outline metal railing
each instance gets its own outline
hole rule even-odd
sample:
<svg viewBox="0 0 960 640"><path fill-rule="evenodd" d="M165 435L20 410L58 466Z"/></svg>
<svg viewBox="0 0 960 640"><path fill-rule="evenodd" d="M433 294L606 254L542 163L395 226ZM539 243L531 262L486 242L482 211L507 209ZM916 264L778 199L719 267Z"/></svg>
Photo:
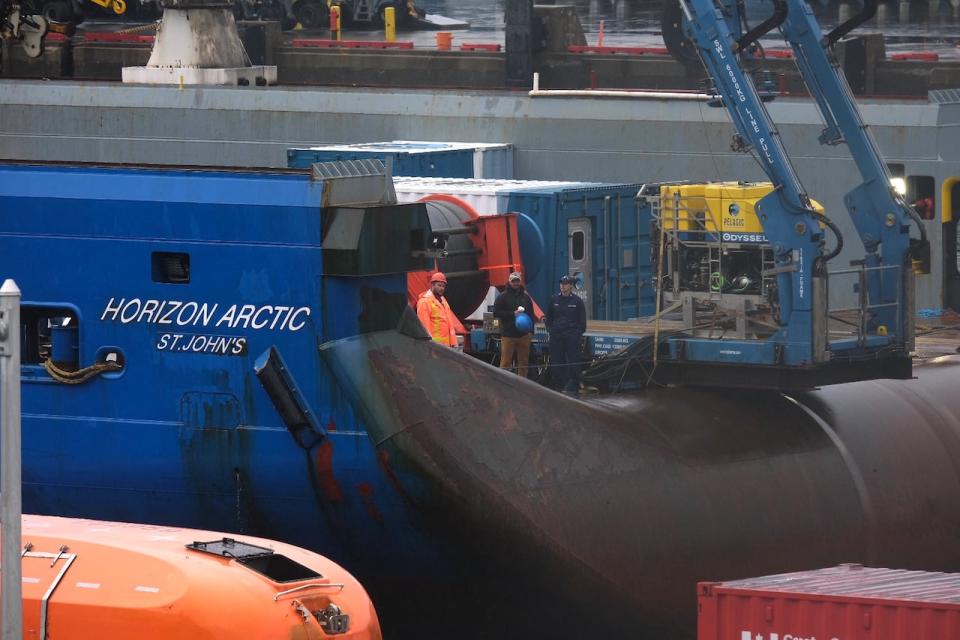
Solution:
<svg viewBox="0 0 960 640"><path fill-rule="evenodd" d="M828 318L847 323L846 320L836 315L845 312L852 312L856 313L855 327L858 344L863 347L867 334L867 325L872 310L884 308L891 308L900 309L903 302L901 298L902 287L895 287L897 294L895 300L890 302L879 302L875 303L870 300L868 282L871 273L877 273L880 278L884 272L893 271L898 283L902 277L900 265L882 265L870 267L864 264L860 264L850 268L833 270L828 271L828 278L833 281L837 276L850 275L855 275L857 280L857 304L852 306L831 306L828 300L827 308ZM903 314L895 314L897 325L893 329L897 336L903 336L901 320Z"/></svg>

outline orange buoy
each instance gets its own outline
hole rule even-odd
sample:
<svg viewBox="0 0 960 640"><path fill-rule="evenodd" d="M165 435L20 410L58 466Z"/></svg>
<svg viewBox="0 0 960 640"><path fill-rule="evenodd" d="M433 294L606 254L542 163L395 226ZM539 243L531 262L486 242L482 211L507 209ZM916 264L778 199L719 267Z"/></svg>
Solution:
<svg viewBox="0 0 960 640"><path fill-rule="evenodd" d="M248 536L227 537L216 532L132 524L25 515L22 522L23 638L41 640L46 638L78 640L114 637L201 639L240 637L278 639L343 638L353 640L380 640L381 632L373 604L362 586L344 569L321 555L290 545Z"/></svg>

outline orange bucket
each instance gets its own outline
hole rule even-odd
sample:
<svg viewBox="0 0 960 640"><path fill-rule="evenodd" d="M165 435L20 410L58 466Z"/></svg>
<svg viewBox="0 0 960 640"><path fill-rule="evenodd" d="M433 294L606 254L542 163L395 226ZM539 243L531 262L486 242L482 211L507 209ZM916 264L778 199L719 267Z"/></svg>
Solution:
<svg viewBox="0 0 960 640"><path fill-rule="evenodd" d="M437 32L436 34L437 50L449 51L452 45L453 35L451 32Z"/></svg>

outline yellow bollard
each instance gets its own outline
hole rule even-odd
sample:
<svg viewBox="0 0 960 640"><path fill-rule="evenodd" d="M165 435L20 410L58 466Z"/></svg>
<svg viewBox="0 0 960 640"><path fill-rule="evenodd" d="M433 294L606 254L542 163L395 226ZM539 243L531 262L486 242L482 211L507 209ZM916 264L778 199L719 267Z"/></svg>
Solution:
<svg viewBox="0 0 960 640"><path fill-rule="evenodd" d="M335 40L340 41L341 39L341 7L337 5L333 5L330 9L330 28L335 34Z"/></svg>
<svg viewBox="0 0 960 640"><path fill-rule="evenodd" d="M394 42L396 38L396 23L395 8L391 6L384 8L385 38L387 42Z"/></svg>

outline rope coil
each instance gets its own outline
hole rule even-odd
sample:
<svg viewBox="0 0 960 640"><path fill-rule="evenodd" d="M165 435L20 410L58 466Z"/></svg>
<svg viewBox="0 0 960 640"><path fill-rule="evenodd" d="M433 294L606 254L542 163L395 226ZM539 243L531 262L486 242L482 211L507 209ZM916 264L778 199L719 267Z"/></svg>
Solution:
<svg viewBox="0 0 960 640"><path fill-rule="evenodd" d="M49 359L44 361L43 365L48 374L55 380L63 384L75 385L82 384L103 373L120 370L124 367L116 362L99 362L87 367L74 371L67 371L59 368Z"/></svg>

